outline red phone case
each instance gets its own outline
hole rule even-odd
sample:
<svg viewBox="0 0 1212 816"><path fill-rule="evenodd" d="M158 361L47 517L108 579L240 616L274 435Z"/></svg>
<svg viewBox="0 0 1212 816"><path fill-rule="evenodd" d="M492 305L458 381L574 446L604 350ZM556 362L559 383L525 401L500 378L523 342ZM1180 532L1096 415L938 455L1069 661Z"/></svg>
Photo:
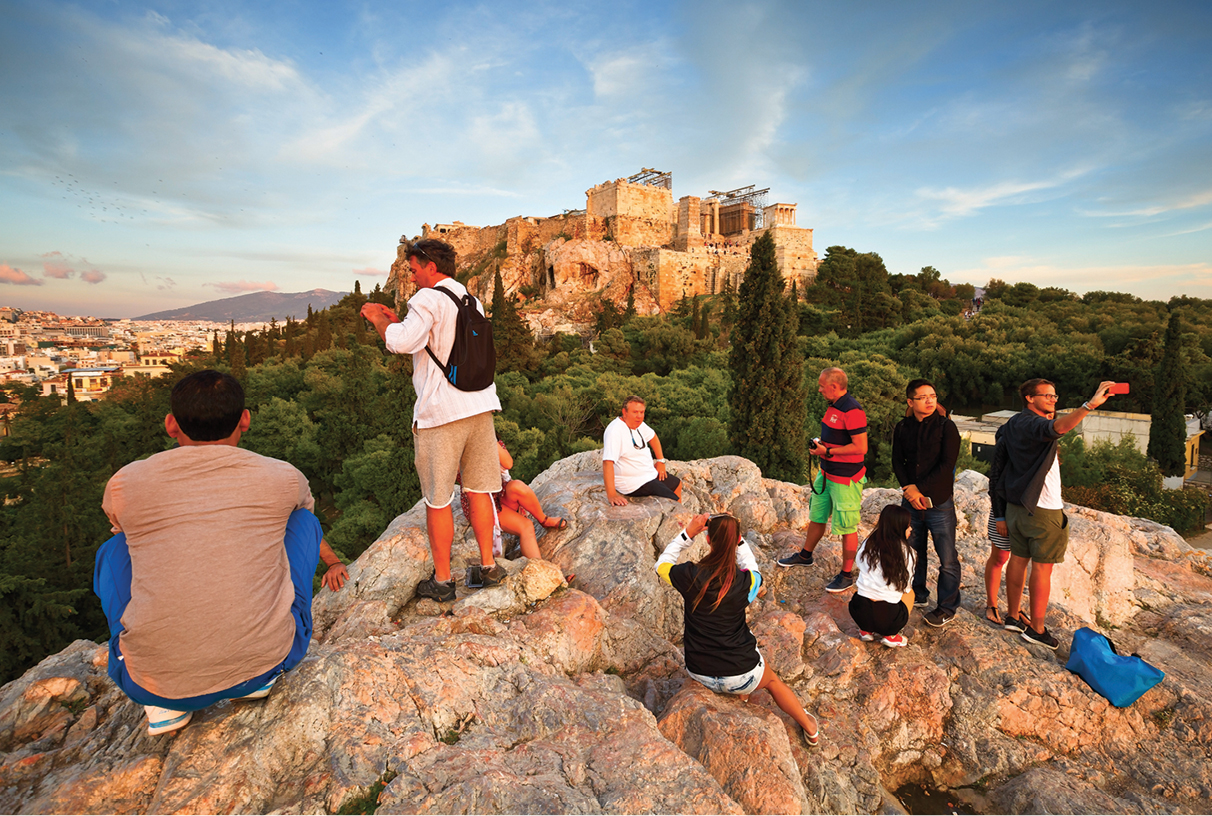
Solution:
<svg viewBox="0 0 1212 816"><path fill-rule="evenodd" d="M1114 383L1108 391L1108 395L1121 395L1129 393L1130 383Z"/></svg>

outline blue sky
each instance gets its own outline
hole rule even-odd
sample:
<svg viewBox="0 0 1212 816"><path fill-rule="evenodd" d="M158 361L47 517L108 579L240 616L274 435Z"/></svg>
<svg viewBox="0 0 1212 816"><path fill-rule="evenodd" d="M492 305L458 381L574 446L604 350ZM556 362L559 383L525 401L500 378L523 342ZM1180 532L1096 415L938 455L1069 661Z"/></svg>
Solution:
<svg viewBox="0 0 1212 816"><path fill-rule="evenodd" d="M619 2L588 4L553 3L133 2L0 2L0 304L104 316L129 316L257 290L348 289L384 281L400 236L418 234L423 222L497 224L514 215L550 215L583 205L587 187L649 167L673 172L674 197L751 184L770 188L771 201L798 203L798 225L813 228L818 253L835 244L881 253L891 272L911 273L932 264L952 281L1023 280L1075 290L1112 289L1160 299L1183 293L1212 299L1212 3Z"/></svg>

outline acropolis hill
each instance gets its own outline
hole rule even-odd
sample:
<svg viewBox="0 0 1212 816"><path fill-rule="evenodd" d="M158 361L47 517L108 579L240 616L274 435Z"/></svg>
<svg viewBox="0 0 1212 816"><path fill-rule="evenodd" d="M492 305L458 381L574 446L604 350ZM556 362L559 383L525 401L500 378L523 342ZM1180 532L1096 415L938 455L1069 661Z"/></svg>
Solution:
<svg viewBox="0 0 1212 816"><path fill-rule="evenodd" d="M507 294L541 299L526 308L532 327L542 334L553 322L536 313L545 310L551 318L576 323L591 323L602 297L622 306L633 288L637 310L648 315L666 311L684 296L721 293L728 285L737 289L749 260L750 244L767 232L775 242L777 259L788 286L797 281L801 289L815 277L819 259L812 246L812 229L796 227L796 204L765 204L766 191L748 187L723 193L711 190L710 197L684 196L674 202L671 174L647 169L636 175L602 183L587 190L585 208L550 217L516 216L497 226L476 227L457 222L423 226L421 238L438 238L451 244L458 252L460 274L472 273L467 287L482 300L490 300L495 272L500 271ZM386 288L407 299L413 289L404 255L407 239L403 237Z"/></svg>

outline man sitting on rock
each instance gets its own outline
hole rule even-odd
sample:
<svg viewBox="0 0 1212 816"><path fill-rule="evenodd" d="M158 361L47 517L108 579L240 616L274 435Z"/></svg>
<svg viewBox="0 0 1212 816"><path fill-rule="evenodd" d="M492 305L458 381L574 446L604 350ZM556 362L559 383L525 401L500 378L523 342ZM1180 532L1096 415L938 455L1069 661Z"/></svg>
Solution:
<svg viewBox="0 0 1212 816"><path fill-rule="evenodd" d="M1005 501L1005 517L1010 545L1010 560L1006 575L1008 614L1003 625L1006 630L1020 632L1023 639L1056 650L1060 642L1046 630L1044 623L1050 592L1053 565L1064 562L1068 540L1068 521L1063 512L1058 451L1060 437L1077 426L1086 416L1106 401L1113 382L1102 382L1092 397L1079 408L1059 418L1056 414L1057 395L1055 385L1049 380L1038 378L1025 381L1019 389L1027 407L997 429L994 461L990 471L989 492ZM1030 570L1030 617L1023 615L1020 606L1029 564Z"/></svg>
<svg viewBox="0 0 1212 816"><path fill-rule="evenodd" d="M129 697L144 706L152 736L184 727L195 711L224 699L265 698L280 675L301 661L311 640L312 579L322 550L327 564L340 564L323 540L306 477L292 465L236 447L251 424L240 383L229 375L207 369L183 378L173 389L164 428L179 446L119 469L106 486L103 505L116 534L98 550L93 583L111 628L108 674Z"/></svg>
<svg viewBox="0 0 1212 816"><path fill-rule="evenodd" d="M608 499L612 505L623 506L628 504L627 497L657 496L680 502L682 489L680 479L668 473L660 442L655 431L644 422L646 407L644 400L637 396L629 396L624 403L619 417L615 419L605 428L603 450L603 476Z"/></svg>

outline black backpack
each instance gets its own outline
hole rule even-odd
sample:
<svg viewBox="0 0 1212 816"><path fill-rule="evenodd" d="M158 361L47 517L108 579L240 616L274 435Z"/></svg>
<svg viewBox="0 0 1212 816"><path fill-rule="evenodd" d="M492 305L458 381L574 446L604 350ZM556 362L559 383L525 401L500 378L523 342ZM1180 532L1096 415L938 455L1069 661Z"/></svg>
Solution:
<svg viewBox="0 0 1212 816"><path fill-rule="evenodd" d="M453 300L458 310L454 341L447 364L442 364L427 344L426 350L451 384L459 390L470 392L480 391L493 385L496 360L491 321L478 310L476 299L469 294L460 297L444 287L434 285L433 289L440 291Z"/></svg>

